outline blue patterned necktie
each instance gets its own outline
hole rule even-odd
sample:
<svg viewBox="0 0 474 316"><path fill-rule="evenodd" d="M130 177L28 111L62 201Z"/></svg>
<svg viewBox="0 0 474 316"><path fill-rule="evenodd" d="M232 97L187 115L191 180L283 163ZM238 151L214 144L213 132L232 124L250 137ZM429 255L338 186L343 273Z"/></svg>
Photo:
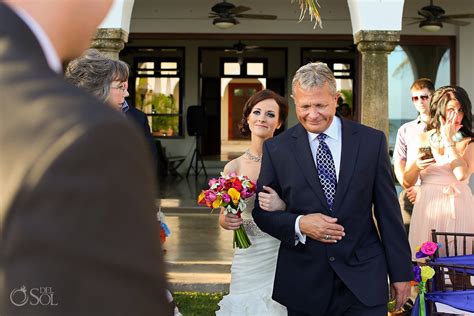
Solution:
<svg viewBox="0 0 474 316"><path fill-rule="evenodd" d="M318 135L319 145L317 149L316 157L317 167L318 174L321 186L323 190L328 204L331 211L332 211L336 190L337 181L334 161L330 150L328 146L325 142L327 135L322 133L323 134Z"/></svg>

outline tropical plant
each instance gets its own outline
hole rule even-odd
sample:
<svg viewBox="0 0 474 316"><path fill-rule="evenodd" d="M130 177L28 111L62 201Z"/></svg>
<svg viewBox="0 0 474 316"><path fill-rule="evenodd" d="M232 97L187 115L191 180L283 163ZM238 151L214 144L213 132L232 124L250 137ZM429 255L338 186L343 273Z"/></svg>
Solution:
<svg viewBox="0 0 474 316"><path fill-rule="evenodd" d="M341 89L340 92L344 100L344 102L348 104L351 109L353 108L353 91L351 90L345 89Z"/></svg>
<svg viewBox="0 0 474 316"><path fill-rule="evenodd" d="M317 0L297 0L297 1L300 7L301 12L300 13L299 22L301 22L308 11L311 21L315 20L315 22L314 29L319 24L320 28L322 28L322 22L320 14L318 10L319 4ZM291 3L294 3L296 0L291 0Z"/></svg>

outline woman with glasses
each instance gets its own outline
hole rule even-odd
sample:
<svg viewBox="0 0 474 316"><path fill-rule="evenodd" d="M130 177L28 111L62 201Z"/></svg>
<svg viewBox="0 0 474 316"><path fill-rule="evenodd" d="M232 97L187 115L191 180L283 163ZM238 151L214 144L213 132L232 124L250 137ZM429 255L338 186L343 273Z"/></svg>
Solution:
<svg viewBox="0 0 474 316"><path fill-rule="evenodd" d="M430 104L430 119L427 126L428 132L422 134L421 141L425 147L418 155L414 163L417 167L417 173L404 172L404 185L411 186L415 184L419 173L421 180L420 190L417 196L410 225L409 239L413 257L415 257L416 248L424 242L431 240L431 229L444 232L470 233L474 232L474 203L472 194L469 184L469 179L474 170L474 142L472 128L471 102L467 93L463 88L455 86L445 86L435 91ZM446 246L452 254L456 246L459 251L462 246L460 240L458 245L454 245L454 240L450 240L447 245L443 245L439 252L444 255ZM470 255L472 252L472 241L468 241L467 249Z"/></svg>
<svg viewBox="0 0 474 316"><path fill-rule="evenodd" d="M84 89L94 95L102 101L110 105L120 112L125 101L125 97L129 95L127 89L127 82L129 75L129 67L125 62L108 58L102 55L98 50L88 48L82 56L70 62L66 70L65 76L68 81L75 85Z"/></svg>

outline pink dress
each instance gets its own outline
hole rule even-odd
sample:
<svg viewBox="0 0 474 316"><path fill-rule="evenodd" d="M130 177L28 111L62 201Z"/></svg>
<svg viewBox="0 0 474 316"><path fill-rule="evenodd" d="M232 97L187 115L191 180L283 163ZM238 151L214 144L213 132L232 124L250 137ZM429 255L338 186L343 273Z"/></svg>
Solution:
<svg viewBox="0 0 474 316"><path fill-rule="evenodd" d="M462 181L458 181L455 177L450 166L445 157L435 154L436 163L421 171L420 175L421 181L421 186L416 199L410 224L409 236L409 240L412 251L413 258L415 258L416 248L426 241L431 241L431 230L434 229L441 232L461 232L474 233L474 202L472 193L469 184L469 179ZM468 254L472 254L472 238L468 238L467 248ZM450 255L454 253L454 240L450 240L448 244ZM440 249L440 255L445 255L445 250L446 245ZM458 240L458 250L462 249L462 242ZM444 243L444 241L437 241Z"/></svg>

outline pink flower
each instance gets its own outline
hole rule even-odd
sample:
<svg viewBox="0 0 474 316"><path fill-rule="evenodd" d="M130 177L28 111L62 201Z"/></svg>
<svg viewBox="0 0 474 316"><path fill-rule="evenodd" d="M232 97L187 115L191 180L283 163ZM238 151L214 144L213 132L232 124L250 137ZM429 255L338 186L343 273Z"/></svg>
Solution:
<svg viewBox="0 0 474 316"><path fill-rule="evenodd" d="M423 243L420 249L421 252L429 256L432 256L436 251L438 247L438 244L430 241Z"/></svg>
<svg viewBox="0 0 474 316"><path fill-rule="evenodd" d="M241 194L244 199L248 199L247 198L252 196L253 194L253 192L251 192L247 189L243 189L241 193Z"/></svg>
<svg viewBox="0 0 474 316"><path fill-rule="evenodd" d="M215 193L210 190L208 190L205 194L205 198L207 202L212 202L216 200L217 196Z"/></svg>
<svg viewBox="0 0 474 316"><path fill-rule="evenodd" d="M219 181L218 179L221 188L224 188L226 181L227 180L221 177L220 179L219 177Z"/></svg>
<svg viewBox="0 0 474 316"><path fill-rule="evenodd" d="M211 178L209 181L208 185L210 186L208 187L212 187L214 184L218 183L218 180L214 178Z"/></svg>
<svg viewBox="0 0 474 316"><path fill-rule="evenodd" d="M229 203L231 199L229 195L225 193L222 194L222 199L225 204L228 204Z"/></svg>

